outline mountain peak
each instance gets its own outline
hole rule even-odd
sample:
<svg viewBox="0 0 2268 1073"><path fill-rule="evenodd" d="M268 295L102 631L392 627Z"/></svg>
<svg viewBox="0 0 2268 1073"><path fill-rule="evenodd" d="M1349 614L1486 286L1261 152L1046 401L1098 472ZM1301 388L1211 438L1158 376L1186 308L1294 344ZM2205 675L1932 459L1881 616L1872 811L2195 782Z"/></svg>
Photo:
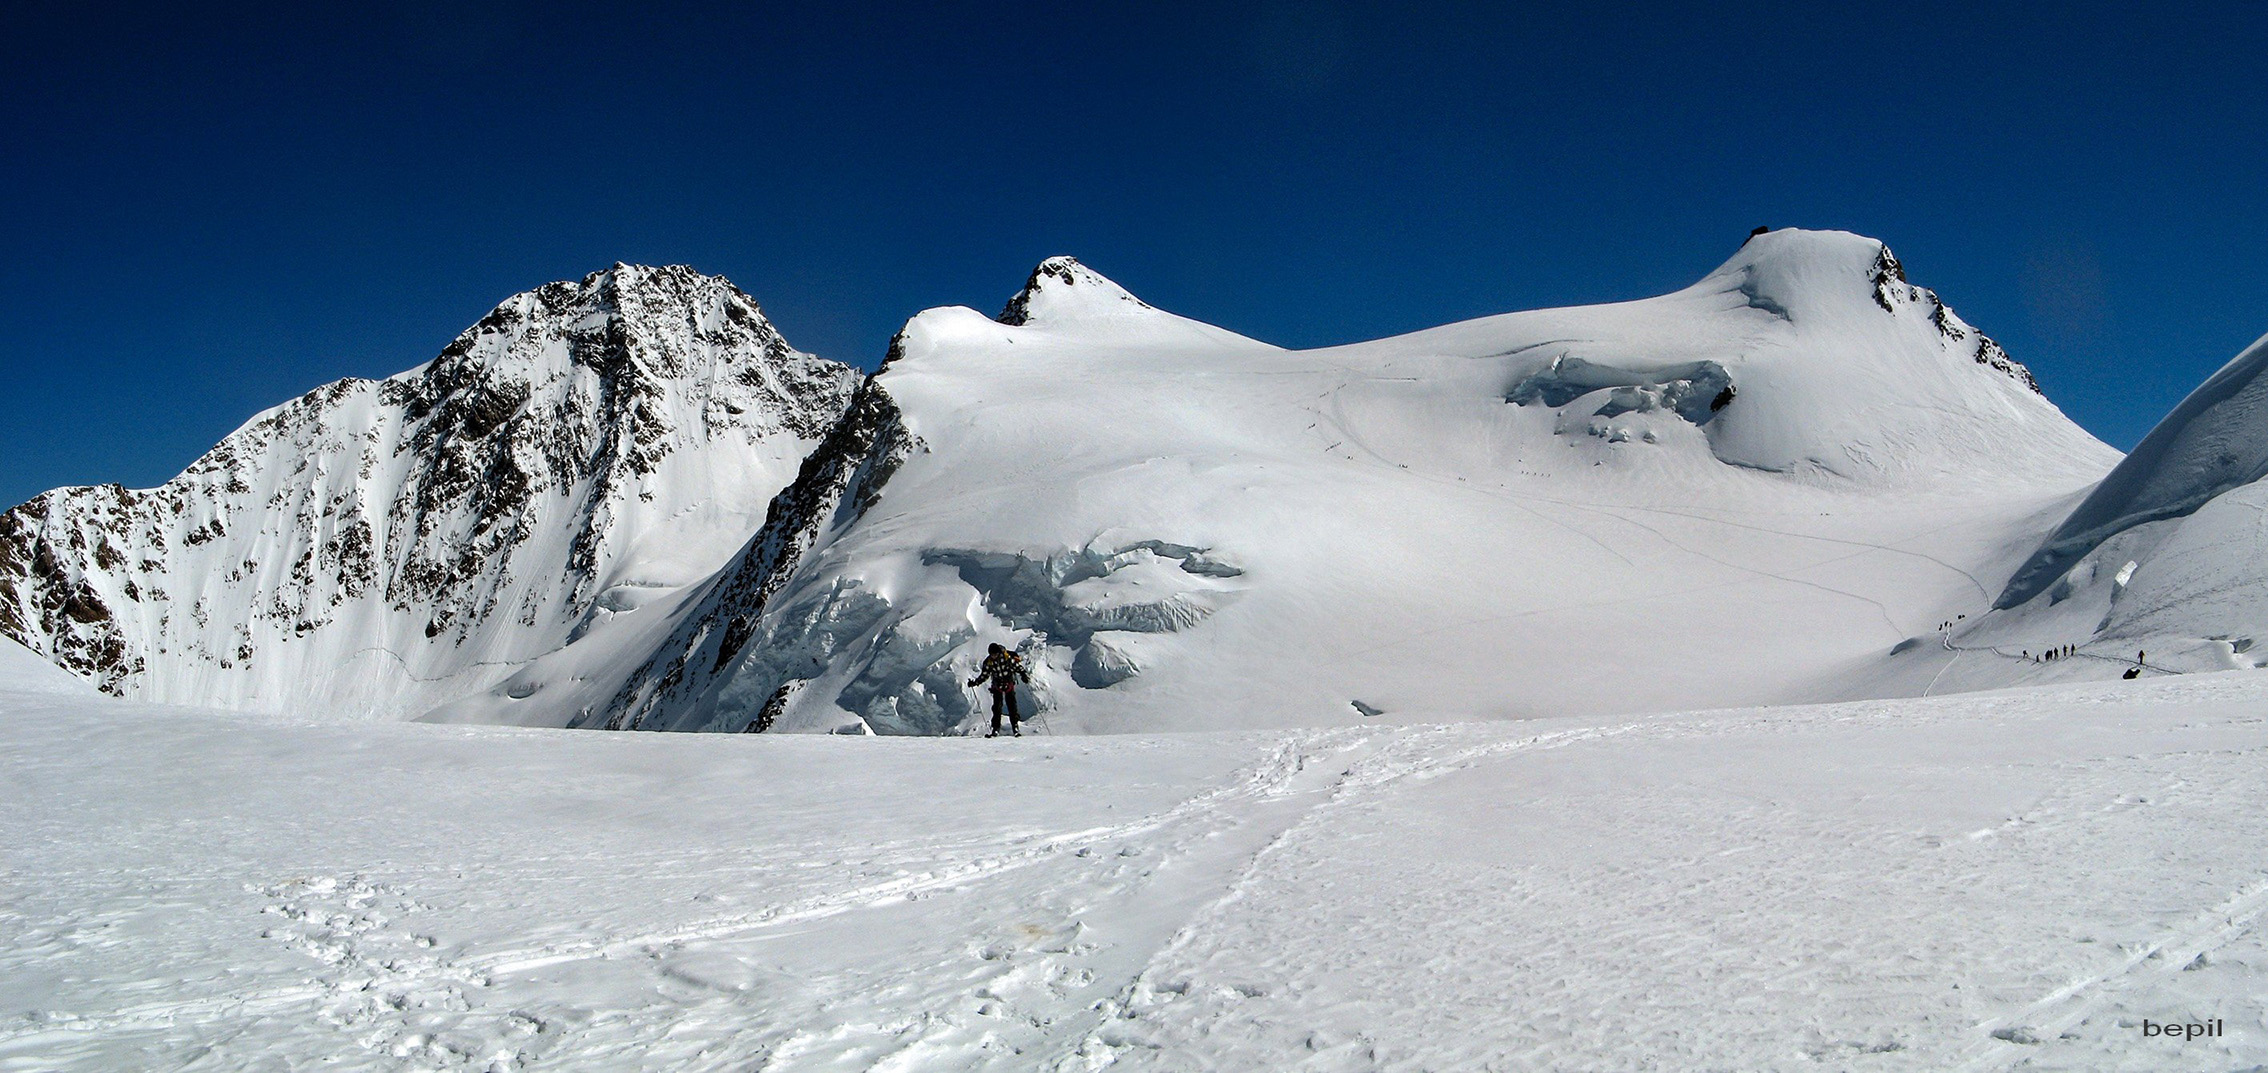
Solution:
<svg viewBox="0 0 2268 1073"><path fill-rule="evenodd" d="M1022 290L1009 301L997 321L1010 326L1048 325L1098 316L1116 316L1148 311L1153 309L1121 286L1069 256L1048 257L1034 268Z"/></svg>
<svg viewBox="0 0 2268 1073"><path fill-rule="evenodd" d="M639 286L667 280L684 283L706 281L730 285L723 277L706 274L691 266L681 264L653 265L616 261L611 266L587 274L582 281L584 287L610 283L616 286Z"/></svg>
<svg viewBox="0 0 2268 1073"><path fill-rule="evenodd" d="M1753 232L1734 255L1685 293L1738 294L1748 305L1785 321L1853 324L1884 315L1928 326L1947 345L2037 395L2043 394L2031 372L1991 338L1960 318L1933 290L1912 284L1900 259L1882 241L1846 231L1791 229Z"/></svg>
<svg viewBox="0 0 2268 1073"><path fill-rule="evenodd" d="M1734 254L1701 281L1714 289L1729 281L1760 307L1787 317L1793 307L1826 301L1862 299L1872 293L1875 304L1884 305L1883 289L1908 287L1903 267L1883 242L1850 232L1790 228L1752 234Z"/></svg>
<svg viewBox="0 0 2268 1073"><path fill-rule="evenodd" d="M0 633L117 694L261 707L319 694L355 711L407 714L486 686L508 666L634 604L641 593L695 580L720 563L847 404L859 377L853 368L792 349L741 290L687 267L620 265L508 297L427 363L380 381L340 380L258 415L157 490L63 489L0 516ZM356 661L387 652L387 668Z"/></svg>

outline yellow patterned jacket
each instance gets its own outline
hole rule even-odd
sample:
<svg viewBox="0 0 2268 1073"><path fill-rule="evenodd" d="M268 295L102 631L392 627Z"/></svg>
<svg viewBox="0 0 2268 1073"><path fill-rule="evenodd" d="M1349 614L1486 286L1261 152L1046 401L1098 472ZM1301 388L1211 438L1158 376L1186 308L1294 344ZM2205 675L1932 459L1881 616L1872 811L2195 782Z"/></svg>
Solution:
<svg viewBox="0 0 2268 1073"><path fill-rule="evenodd" d="M1014 652L1003 652L998 654L989 655L980 667L977 676L967 683L972 686L987 679L991 681L990 689L995 692L1013 692L1015 680L1020 678L1026 682L1030 682L1030 677L1020 658Z"/></svg>

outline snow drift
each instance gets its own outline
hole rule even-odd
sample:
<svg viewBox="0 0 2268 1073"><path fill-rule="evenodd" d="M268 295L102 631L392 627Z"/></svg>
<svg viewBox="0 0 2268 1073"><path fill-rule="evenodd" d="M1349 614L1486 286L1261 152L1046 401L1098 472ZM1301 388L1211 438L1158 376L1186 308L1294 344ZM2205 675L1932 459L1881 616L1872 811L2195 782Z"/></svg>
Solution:
<svg viewBox="0 0 2268 1073"><path fill-rule="evenodd" d="M2072 565L2115 535L2152 523L2191 515L2222 494L2268 477L2268 376L2268 337L2262 338L2232 360L2178 404L2088 496L2015 574L1996 602L1996 607L2010 608L2034 598L2066 574Z"/></svg>

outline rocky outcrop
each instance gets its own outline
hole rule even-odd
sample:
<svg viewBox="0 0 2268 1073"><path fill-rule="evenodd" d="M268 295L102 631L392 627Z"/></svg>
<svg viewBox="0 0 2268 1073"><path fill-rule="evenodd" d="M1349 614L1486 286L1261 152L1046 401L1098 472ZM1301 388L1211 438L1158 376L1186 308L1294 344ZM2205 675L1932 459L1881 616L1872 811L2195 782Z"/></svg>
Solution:
<svg viewBox="0 0 2268 1073"><path fill-rule="evenodd" d="M828 535L851 524L873 504L901 463L921 445L907 431L896 403L871 377L862 385L842 418L805 460L796 479L772 500L763 526L713 582L694 614L688 615L651 657L628 677L603 712L582 712L575 725L602 725L609 729L663 728L655 716L667 716L668 729L705 720L716 706L708 691L759 637L769 603L809 552ZM765 691L783 702L784 681Z"/></svg>
<svg viewBox="0 0 2268 1073"><path fill-rule="evenodd" d="M1958 317L1934 291L1910 284L1901 262L1885 245L1881 250L1872 273L1874 301L1886 312L1895 313L1903 306L1926 305L1932 322L1942 337L1953 343L1967 344L1976 363L1984 365L2021 384L2036 394L2044 395L2030 370L2010 356L1999 344Z"/></svg>
<svg viewBox="0 0 2268 1073"><path fill-rule="evenodd" d="M858 378L847 366L794 351L737 287L686 268L618 265L575 282L554 283L509 299L454 340L429 364L385 380L342 379L258 416L160 488L140 492L112 486L55 490L0 516L0 632L119 696L262 708L316 699L373 714L406 715L485 683L513 663L565 642L610 585L655 581L622 574L640 542L731 546L707 528L732 528L760 507L811 441L835 422Z"/></svg>
<svg viewBox="0 0 2268 1073"><path fill-rule="evenodd" d="M1115 283L1069 256L1050 257L1035 267L1021 290L1011 298L996 321L1007 326L1030 326L1067 314L1111 314L1149 311L1153 308Z"/></svg>

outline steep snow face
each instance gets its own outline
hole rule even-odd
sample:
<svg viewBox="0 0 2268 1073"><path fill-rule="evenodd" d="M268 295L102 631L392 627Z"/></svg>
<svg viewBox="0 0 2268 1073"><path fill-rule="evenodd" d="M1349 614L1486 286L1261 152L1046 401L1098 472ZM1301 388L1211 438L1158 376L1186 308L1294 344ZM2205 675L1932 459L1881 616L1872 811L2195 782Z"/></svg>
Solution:
<svg viewBox="0 0 2268 1073"><path fill-rule="evenodd" d="M1909 654L1888 672L1908 679L1925 676L1942 688L1983 688L2041 682L2255 668L2268 661L2268 480L2268 338L2243 351L2178 405L2125 459L2075 505L2041 520L2048 537L2025 544L2029 555L2013 567L1991 613L1955 623L1940 643Z"/></svg>
<svg viewBox="0 0 2268 1073"><path fill-rule="evenodd" d="M508 299L425 365L382 381L342 379L256 417L167 484L144 492L109 486L55 490L0 516L0 633L120 696L253 708L312 707L376 717L405 717L486 685L609 618L713 572L745 537L800 458L838 416L858 378L849 367L794 351L735 286L686 268L620 265L577 281L552 284Z"/></svg>
<svg viewBox="0 0 2268 1073"><path fill-rule="evenodd" d="M2246 349L2190 394L2142 440L2133 453L2110 472L2012 578L1995 605L2005 608L2023 604L2055 584L2082 558L2115 535L2147 524L2188 516L2222 494L2268 477L2268 376L2268 337Z"/></svg>
<svg viewBox="0 0 2268 1073"><path fill-rule="evenodd" d="M94 696L98 693L91 684L70 674L41 658L13 640L0 637L0 692Z"/></svg>
<svg viewBox="0 0 2268 1073"><path fill-rule="evenodd" d="M1058 339L1085 338L1104 340L1116 347L1189 347L1243 349L1272 349L1263 344L1223 329L1154 308L1111 280L1068 256L1054 256L1038 264L1023 288L1011 298L995 321L1001 324L1030 330L1027 336Z"/></svg>
<svg viewBox="0 0 2268 1073"><path fill-rule="evenodd" d="M2118 457L2061 417L2016 365L1905 276L1881 243L1835 232L1763 235L1693 288L1645 302L1498 316L1368 344L1288 352L1146 307L1086 268L1050 260L999 321L962 307L929 310L909 321L880 372L731 567L679 605L644 608L636 639L572 647L439 714L451 718L665 729L956 733L982 720L981 699L963 684L988 642L1021 648L1035 672L1025 699L1062 731L1273 725L1666 708L1811 696L1825 676L1963 611L1979 612L2036 518L2101 475Z"/></svg>

